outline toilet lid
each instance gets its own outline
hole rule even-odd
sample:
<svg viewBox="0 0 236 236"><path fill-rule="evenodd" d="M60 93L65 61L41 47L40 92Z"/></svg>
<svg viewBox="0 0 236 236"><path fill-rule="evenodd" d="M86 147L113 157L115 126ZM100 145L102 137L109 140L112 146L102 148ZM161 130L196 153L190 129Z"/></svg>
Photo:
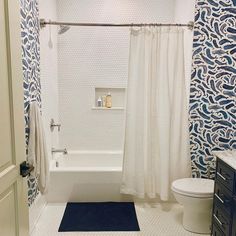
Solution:
<svg viewBox="0 0 236 236"><path fill-rule="evenodd" d="M209 179L195 178L185 178L183 179L179 179L173 182L172 185L172 190L176 192L180 193L184 195L195 197L211 197L213 196L214 188L214 181Z"/></svg>

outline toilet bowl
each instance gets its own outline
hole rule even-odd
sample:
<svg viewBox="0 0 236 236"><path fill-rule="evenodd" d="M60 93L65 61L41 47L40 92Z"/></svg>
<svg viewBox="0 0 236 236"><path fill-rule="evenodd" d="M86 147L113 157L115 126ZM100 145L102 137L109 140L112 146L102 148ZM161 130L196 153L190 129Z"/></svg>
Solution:
<svg viewBox="0 0 236 236"><path fill-rule="evenodd" d="M214 185L214 181L209 179L191 178L185 178L183 179L179 179L173 182L171 188L176 199L179 204L183 205L183 227L187 230L191 232L205 234L209 234L210 232L211 220L213 199Z"/></svg>

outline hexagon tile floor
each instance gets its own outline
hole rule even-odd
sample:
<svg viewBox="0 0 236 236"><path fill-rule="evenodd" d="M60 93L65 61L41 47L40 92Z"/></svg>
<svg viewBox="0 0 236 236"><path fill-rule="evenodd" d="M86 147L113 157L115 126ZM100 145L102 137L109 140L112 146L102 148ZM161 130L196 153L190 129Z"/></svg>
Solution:
<svg viewBox="0 0 236 236"><path fill-rule="evenodd" d="M142 204L138 203L140 204L135 204L136 210L137 215L141 232L90 232L92 233L84 232L78 232L58 233L58 228L62 218L65 208L65 204L48 204L43 211L36 226L31 235L32 236L193 236L198 234L191 233L183 229L181 224L182 214L182 207L178 204L158 204L154 205L146 204Z"/></svg>

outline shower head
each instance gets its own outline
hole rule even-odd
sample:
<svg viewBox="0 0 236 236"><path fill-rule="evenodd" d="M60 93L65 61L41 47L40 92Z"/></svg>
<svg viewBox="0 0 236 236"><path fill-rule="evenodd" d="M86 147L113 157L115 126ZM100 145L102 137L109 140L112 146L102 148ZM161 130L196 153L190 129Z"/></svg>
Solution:
<svg viewBox="0 0 236 236"><path fill-rule="evenodd" d="M60 25L60 27L58 32L59 36L61 34L63 34L70 29L70 27L66 25Z"/></svg>

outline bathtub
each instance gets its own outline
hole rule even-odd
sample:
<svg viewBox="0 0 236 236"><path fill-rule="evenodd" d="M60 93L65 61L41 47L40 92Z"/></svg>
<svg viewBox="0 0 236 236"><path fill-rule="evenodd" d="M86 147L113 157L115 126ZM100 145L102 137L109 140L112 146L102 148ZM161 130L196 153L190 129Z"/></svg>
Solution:
<svg viewBox="0 0 236 236"><path fill-rule="evenodd" d="M122 152L95 152L69 151L67 155L59 155L54 157L50 164L50 181L47 195L46 196L48 202L66 202L70 201L74 202L81 201L121 201L125 198L120 193L120 187L122 175L122 162L123 156Z"/></svg>

